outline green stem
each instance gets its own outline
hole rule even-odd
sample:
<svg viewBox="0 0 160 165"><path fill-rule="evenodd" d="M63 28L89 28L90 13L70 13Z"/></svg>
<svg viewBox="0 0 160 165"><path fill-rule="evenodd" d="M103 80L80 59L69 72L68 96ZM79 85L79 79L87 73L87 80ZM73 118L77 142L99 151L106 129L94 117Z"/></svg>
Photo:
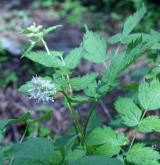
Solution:
<svg viewBox="0 0 160 165"><path fill-rule="evenodd" d="M112 117L109 111L102 100L100 100L100 104L103 109L109 120L110 123L112 121Z"/></svg>
<svg viewBox="0 0 160 165"><path fill-rule="evenodd" d="M84 130L83 134L86 135L88 124L92 115L94 110L95 110L96 104L98 102L94 102L92 106L88 116L86 122L84 126Z"/></svg>
<svg viewBox="0 0 160 165"><path fill-rule="evenodd" d="M70 100L64 91L63 92L63 93L66 99L69 111L72 118L72 122L73 121L76 133L80 135L81 142L82 141L84 141L84 135L79 122L76 115L75 111L72 106L72 104Z"/></svg>
<svg viewBox="0 0 160 165"><path fill-rule="evenodd" d="M138 128L141 122L144 118L146 114L147 110L145 110L137 126L135 134L133 138L129 147L128 153L130 151L134 143L138 132Z"/></svg>
<svg viewBox="0 0 160 165"><path fill-rule="evenodd" d="M27 132L28 128L29 125L27 124L24 132L20 140L20 145L22 143L24 139Z"/></svg>
<svg viewBox="0 0 160 165"><path fill-rule="evenodd" d="M66 75L68 82L71 95L72 93L72 88L70 82L69 83L70 78L68 74ZM60 56L62 62L65 67L66 64L62 56Z"/></svg>
<svg viewBox="0 0 160 165"><path fill-rule="evenodd" d="M108 67L106 63L105 62L103 63L106 70Z"/></svg>
<svg viewBox="0 0 160 165"><path fill-rule="evenodd" d="M138 130L137 128L134 136L130 144L128 152L130 151L133 145L137 135L138 131Z"/></svg>

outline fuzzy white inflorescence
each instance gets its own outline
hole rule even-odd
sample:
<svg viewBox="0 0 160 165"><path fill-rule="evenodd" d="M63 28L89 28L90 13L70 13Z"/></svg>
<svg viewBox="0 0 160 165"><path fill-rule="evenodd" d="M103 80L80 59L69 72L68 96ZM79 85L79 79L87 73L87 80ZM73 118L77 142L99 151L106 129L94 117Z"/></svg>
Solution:
<svg viewBox="0 0 160 165"><path fill-rule="evenodd" d="M47 102L52 101L52 102L54 101L53 97L56 93L57 92L56 89L55 85L53 83L52 84L50 80L46 80L41 77L35 76L37 77L33 77L31 81L30 87L28 91L28 95L29 95L31 99L36 99L38 103L39 102Z"/></svg>

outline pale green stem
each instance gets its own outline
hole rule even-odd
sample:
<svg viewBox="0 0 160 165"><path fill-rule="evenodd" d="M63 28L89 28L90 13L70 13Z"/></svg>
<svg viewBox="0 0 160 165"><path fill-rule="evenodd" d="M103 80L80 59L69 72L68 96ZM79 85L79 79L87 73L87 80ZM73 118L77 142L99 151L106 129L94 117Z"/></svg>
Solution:
<svg viewBox="0 0 160 165"><path fill-rule="evenodd" d="M141 122L144 118L147 111L148 110L145 110L137 126L135 134L133 138L129 147L128 153L130 151L133 145L136 138L138 132L138 128Z"/></svg>
<svg viewBox="0 0 160 165"><path fill-rule="evenodd" d="M68 74L66 75L68 82L71 95L72 93L72 89L71 85L69 81L70 81L70 78ZM66 64L62 56L60 56L62 62L65 67Z"/></svg>
<svg viewBox="0 0 160 165"><path fill-rule="evenodd" d="M35 125L33 137L37 137L38 135L39 127L40 127L39 123L35 123Z"/></svg>
<svg viewBox="0 0 160 165"><path fill-rule="evenodd" d="M23 134L20 140L20 145L22 143L24 139L27 132L28 127L28 123Z"/></svg>
<svg viewBox="0 0 160 165"><path fill-rule="evenodd" d="M109 111L102 100L100 100L100 104L103 109L109 120L110 121L112 121L112 117Z"/></svg>
<svg viewBox="0 0 160 165"><path fill-rule="evenodd" d="M71 114L72 120L73 121L76 133L80 135L81 142L82 141L84 141L84 136L83 132L81 128L81 126L77 118L77 116L74 109L73 108L70 100L65 92L63 90L63 93L66 99L68 107L70 114Z"/></svg>
<svg viewBox="0 0 160 165"><path fill-rule="evenodd" d="M94 104L91 106L91 109L88 115L86 122L84 126L84 133L83 131L84 136L85 136L87 132L87 128L91 117L96 107L97 101L92 103Z"/></svg>
<svg viewBox="0 0 160 165"><path fill-rule="evenodd" d="M43 38L41 40L49 56L50 54L51 56L51 54L47 45Z"/></svg>
<svg viewBox="0 0 160 165"><path fill-rule="evenodd" d="M103 65L104 64L106 70L108 67L107 65L104 61Z"/></svg>

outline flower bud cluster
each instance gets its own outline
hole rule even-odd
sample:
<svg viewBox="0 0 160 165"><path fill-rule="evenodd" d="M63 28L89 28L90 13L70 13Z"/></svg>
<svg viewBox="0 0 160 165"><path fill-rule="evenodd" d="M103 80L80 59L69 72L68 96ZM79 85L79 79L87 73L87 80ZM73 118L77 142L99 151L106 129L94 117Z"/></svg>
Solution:
<svg viewBox="0 0 160 165"><path fill-rule="evenodd" d="M42 29L43 31L42 27L43 29L42 25L36 25L36 23L33 23L32 25L27 28L26 32L28 37L37 37L42 35L43 34Z"/></svg>

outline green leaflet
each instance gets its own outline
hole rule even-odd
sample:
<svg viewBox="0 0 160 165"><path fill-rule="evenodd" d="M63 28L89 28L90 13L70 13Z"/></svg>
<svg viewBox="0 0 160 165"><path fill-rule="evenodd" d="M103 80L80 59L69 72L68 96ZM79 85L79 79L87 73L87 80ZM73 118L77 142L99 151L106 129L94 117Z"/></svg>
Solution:
<svg viewBox="0 0 160 165"><path fill-rule="evenodd" d="M128 139L125 137L123 133L118 135L116 135L115 131L114 131L109 127L108 127L105 126L96 128L87 136L86 141L87 145L90 146L95 147L95 153L99 155L110 157L114 156L112 155L116 155L120 152L121 146L122 146L128 143Z"/></svg>
<svg viewBox="0 0 160 165"><path fill-rule="evenodd" d="M123 44L127 44L141 37L142 37L142 41L143 43L148 42L152 42L153 44L160 41L160 39L155 36L151 33L150 34L140 33L132 33L134 34L130 34L126 36L123 36L121 39L121 40ZM151 47L152 49L152 46Z"/></svg>
<svg viewBox="0 0 160 165"><path fill-rule="evenodd" d="M91 31L86 30L86 32L84 36L82 46L84 49L83 57L87 60L88 60L95 63L104 63L106 59L106 41L99 35Z"/></svg>
<svg viewBox="0 0 160 165"><path fill-rule="evenodd" d="M69 160L67 159L71 158L70 155L71 152L75 152L72 150L72 147L76 141L77 139L77 135L74 136L69 139L68 140L63 147L65 155L65 160Z"/></svg>
<svg viewBox="0 0 160 165"><path fill-rule="evenodd" d="M152 148L150 147L145 147L144 144L137 143L139 144L135 144L127 154L127 161L131 163L134 163L136 165L160 165L160 163L158 161L160 158L160 154Z"/></svg>
<svg viewBox="0 0 160 165"><path fill-rule="evenodd" d="M155 79L153 79L150 83L145 81L142 82L139 87L139 96L138 94L139 101L144 110L155 110L159 108L160 108L160 84L159 80Z"/></svg>
<svg viewBox="0 0 160 165"><path fill-rule="evenodd" d="M69 81L73 89L77 91L85 89L90 83L94 82L96 78L98 75L98 73L96 73L92 72L94 73L89 73L85 75L82 77L76 77L69 80L71 81Z"/></svg>
<svg viewBox="0 0 160 165"><path fill-rule="evenodd" d="M49 139L39 138L34 138L30 139L21 144L17 144L13 145L13 146L6 154L11 157L14 157L13 165L19 165L23 162L25 165L29 164L38 165L50 165L50 159L52 156L54 152L54 147L53 142L48 140Z"/></svg>
<svg viewBox="0 0 160 165"><path fill-rule="evenodd" d="M141 37L142 37L142 41L143 43L148 42L152 42L153 46L152 44L150 48L149 46L149 49L156 49L156 45L157 46L159 50L158 44L159 45L160 38L159 38L151 33L151 34L140 33L136 33L130 34L126 36L125 36L120 33L117 34L109 38L107 41L109 44L115 44L120 42L124 44L128 44L137 39Z"/></svg>
<svg viewBox="0 0 160 165"><path fill-rule="evenodd" d="M31 115L28 111L27 113L20 117L21 118L15 119L6 119L0 120L0 132L2 130L7 126L11 124L14 124L20 122L26 122L29 118L30 120Z"/></svg>
<svg viewBox="0 0 160 165"><path fill-rule="evenodd" d="M159 50L160 48L160 43L154 43L152 47L150 48L154 50Z"/></svg>
<svg viewBox="0 0 160 165"><path fill-rule="evenodd" d="M88 85L86 89L84 91L85 95L89 97L97 98L100 97L100 96L97 90L98 88L97 82L95 81L94 81L89 84Z"/></svg>
<svg viewBox="0 0 160 165"><path fill-rule="evenodd" d="M146 117L145 119L143 119L138 128L139 131L142 132L146 133L153 132L153 131L160 132L160 118L157 116L150 116Z"/></svg>
<svg viewBox="0 0 160 165"><path fill-rule="evenodd" d="M67 165L124 165L122 162L115 158L108 158L100 156L92 155L94 156L86 156L82 158L75 161L73 161L69 162L69 164Z"/></svg>
<svg viewBox="0 0 160 165"><path fill-rule="evenodd" d="M137 25L143 17L146 12L146 8L144 6L141 8L132 15L127 18L124 24L123 29L123 33L122 31L123 35L128 35Z"/></svg>
<svg viewBox="0 0 160 165"><path fill-rule="evenodd" d="M82 53L83 49L80 47L78 48L76 48L72 50L71 51L66 57L64 60L65 64L65 65L67 68L72 69L76 68L80 62L80 61L82 57Z"/></svg>
<svg viewBox="0 0 160 165"><path fill-rule="evenodd" d="M48 56L47 52L41 51L37 51L35 52L30 52L25 55L25 57L26 57L35 62L45 66L47 67L51 67L60 68L64 66L62 62L58 57L59 55L60 57L63 53L62 52L52 51L50 56L49 54Z"/></svg>
<svg viewBox="0 0 160 165"><path fill-rule="evenodd" d="M33 84L31 83L33 82L29 81L19 87L18 92L25 93L27 93L30 88L30 86Z"/></svg>
<svg viewBox="0 0 160 165"><path fill-rule="evenodd" d="M58 139L56 140L58 140L55 144L58 149L58 147L60 148L62 152L64 157L63 158L63 162L67 163L68 161L72 161L83 157L83 155L84 157L86 153L86 149L84 147L80 146L75 147L74 145L77 140L77 135L73 136L65 136L67 137L63 136L62 138ZM57 159L54 157L56 156L52 157L52 160ZM60 143L60 147L59 145Z"/></svg>
<svg viewBox="0 0 160 165"><path fill-rule="evenodd" d="M138 107L133 101L133 100L129 98L125 98L126 97L122 98L119 98L115 103L115 107L117 111L120 115L125 125L132 127L138 125L142 114L142 112Z"/></svg>
<svg viewBox="0 0 160 165"><path fill-rule="evenodd" d="M82 158L84 155L85 157L86 151L81 147L79 147L73 150L68 151L66 159L68 161L72 161Z"/></svg>
<svg viewBox="0 0 160 165"><path fill-rule="evenodd" d="M123 44L127 44L134 40L138 38L142 35L143 41L144 42L149 41L148 39L150 38L151 40L151 38L155 40L155 36L154 38L153 35L141 33L137 33L129 34L137 25L143 17L146 12L146 10L144 6L136 12L135 11L134 15L129 16L126 20L123 26L123 30L122 33L118 33L109 38L107 41L109 44L115 44L119 42L122 42Z"/></svg>
<svg viewBox="0 0 160 165"><path fill-rule="evenodd" d="M118 53L115 51L111 52L108 56L109 56L108 61L110 64L106 70L103 76L103 81L110 85L112 85L117 77L118 77L120 73L124 70L131 64L147 49L151 46L151 43L142 44L142 37L139 38L130 43L125 51L119 52Z"/></svg>
<svg viewBox="0 0 160 165"><path fill-rule="evenodd" d="M60 27L62 27L62 25L55 25L57 26L52 26L48 28L44 29L43 34L44 32L44 36L45 35L55 30Z"/></svg>
<svg viewBox="0 0 160 165"><path fill-rule="evenodd" d="M54 152L53 155L50 160L51 162L51 164L56 165L60 165L60 164L63 160L63 156L61 152L61 151L58 150Z"/></svg>
<svg viewBox="0 0 160 165"><path fill-rule="evenodd" d="M115 80L120 72L121 72L124 66L125 60L125 53L123 52L121 52L118 54L117 55L115 51L113 52L110 53L112 54L108 55L112 57L110 61L112 61L109 63L111 63L109 67L106 70L103 76L103 81L110 85L112 85Z"/></svg>
<svg viewBox="0 0 160 165"><path fill-rule="evenodd" d="M120 33L118 33L110 37L107 41L108 44L115 44L121 41L123 37L124 36Z"/></svg>

